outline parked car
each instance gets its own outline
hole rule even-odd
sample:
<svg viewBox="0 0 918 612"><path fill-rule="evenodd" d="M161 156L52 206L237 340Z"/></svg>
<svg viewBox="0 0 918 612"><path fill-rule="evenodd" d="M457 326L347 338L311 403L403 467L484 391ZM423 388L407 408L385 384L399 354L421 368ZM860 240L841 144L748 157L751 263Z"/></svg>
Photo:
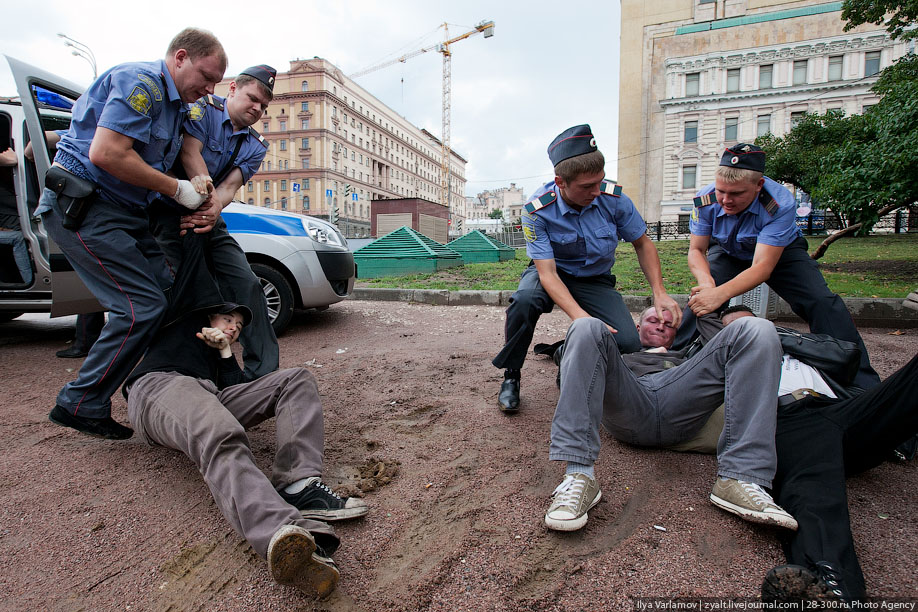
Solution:
<svg viewBox="0 0 918 612"><path fill-rule="evenodd" d="M12 248L0 244L0 322L13 319L25 312L46 312L58 316L98 311L102 308L77 276L46 232L39 219L32 218L52 159L46 146L35 146L34 161L22 156L26 144L33 140L44 143L43 131L69 128L70 108L83 89L79 86L12 58L7 58L19 93L19 99L0 98L0 151L13 147L18 165L8 170L14 188L22 233L28 247L34 273L32 283L24 284L14 262ZM230 232L243 248L254 272L263 285L272 322L278 334L287 326L295 309L323 309L347 297L353 289L355 274L354 260L345 239L336 227L318 218L233 202L226 208L223 215Z"/></svg>

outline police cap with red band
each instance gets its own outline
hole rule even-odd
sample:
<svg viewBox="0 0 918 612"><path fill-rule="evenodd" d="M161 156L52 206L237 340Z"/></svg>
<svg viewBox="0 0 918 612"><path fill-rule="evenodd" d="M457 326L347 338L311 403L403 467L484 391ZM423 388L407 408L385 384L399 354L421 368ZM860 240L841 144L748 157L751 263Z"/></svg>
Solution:
<svg viewBox="0 0 918 612"><path fill-rule="evenodd" d="M759 147L751 144L739 143L731 147L726 148L719 165L741 169L746 169L764 173L766 160L765 152Z"/></svg>
<svg viewBox="0 0 918 612"><path fill-rule="evenodd" d="M598 150L596 143L589 125L584 124L572 127L566 130L560 134L553 140L548 149L548 155L553 165L556 165L562 161L569 158L593 152Z"/></svg>

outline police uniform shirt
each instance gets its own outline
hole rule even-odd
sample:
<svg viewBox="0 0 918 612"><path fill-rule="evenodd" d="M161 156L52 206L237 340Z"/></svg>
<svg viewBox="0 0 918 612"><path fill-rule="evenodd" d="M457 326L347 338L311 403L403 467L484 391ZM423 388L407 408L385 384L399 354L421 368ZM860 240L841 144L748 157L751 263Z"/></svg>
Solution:
<svg viewBox="0 0 918 612"><path fill-rule="evenodd" d="M234 130L225 99L218 96L210 96L218 106L207 103L204 97L192 105L184 125L186 133L199 141L203 144L201 153L210 174L214 178L226 165L232 156L239 138L245 139L233 164L241 170L243 183L247 182L258 170L266 154L267 150L262 138L253 130L247 127L240 130Z"/></svg>
<svg viewBox="0 0 918 612"><path fill-rule="evenodd" d="M765 182L760 193L775 200L777 207L770 213L763 204L761 195L753 201L747 209L736 215L727 215L718 203L713 203L703 206L696 205L693 209L690 224L691 235L710 236L713 243L719 244L729 255L747 261L752 261L756 243L779 247L787 247L802 234L796 224L796 203L792 194L783 186L765 176ZM698 191L697 197L714 193L713 183Z"/></svg>
<svg viewBox="0 0 918 612"><path fill-rule="evenodd" d="M121 181L91 163L89 159L89 149L97 127L108 128L135 140L133 148L148 165L162 173L170 169L180 150L182 137L181 126L188 108L181 100L179 93L164 61L121 64L102 74L74 104L71 125L58 144L58 161L66 168L73 170L70 160L61 160L60 156L69 156L81 164L86 173L77 172L99 184L101 196L110 201L127 206L145 206L157 195L144 188Z"/></svg>
<svg viewBox="0 0 918 612"><path fill-rule="evenodd" d="M522 219L524 233L527 243L527 255L532 259L554 259L558 269L577 277L593 276L608 273L614 263L614 254L620 238L632 243L646 233L646 225L629 198L623 194L619 196L602 194L592 201L589 206L578 212L565 203L555 182L549 182L534 193L533 200L548 192L554 192L557 196L555 202L530 213L524 212Z"/></svg>

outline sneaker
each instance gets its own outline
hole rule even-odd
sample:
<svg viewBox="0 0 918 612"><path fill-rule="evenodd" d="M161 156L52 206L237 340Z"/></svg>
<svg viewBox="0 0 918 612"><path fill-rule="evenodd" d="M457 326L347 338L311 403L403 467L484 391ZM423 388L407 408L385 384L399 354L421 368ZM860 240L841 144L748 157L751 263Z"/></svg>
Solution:
<svg viewBox="0 0 918 612"><path fill-rule="evenodd" d="M133 434L133 430L117 422L110 417L100 418L91 418L72 415L63 407L57 405L49 412L49 420L58 425L72 428L84 434L105 439L118 440L129 439Z"/></svg>
<svg viewBox="0 0 918 612"><path fill-rule="evenodd" d="M803 566L790 564L775 567L766 574L761 589L761 600L766 603L776 603L829 600L851 602L852 599L836 570L826 562L819 562L813 566L813 570Z"/></svg>
<svg viewBox="0 0 918 612"><path fill-rule="evenodd" d="M713 488L710 499L715 505L748 521L773 525L797 531L798 526L796 520L788 513L774 502L771 496L759 485L734 479L718 477Z"/></svg>
<svg viewBox="0 0 918 612"><path fill-rule="evenodd" d="M313 519L325 521L337 521L351 519L365 516L368 512L369 508L362 499L350 497L341 497L336 494L317 477L312 477L307 480L306 487L298 493L289 494L280 489L280 495L286 502L300 510L303 517Z"/></svg>
<svg viewBox="0 0 918 612"><path fill-rule="evenodd" d="M545 523L548 528L561 531L573 531L582 528L588 520L588 511L596 505L601 499L601 492L596 481L585 474L577 473L575 474L566 474L563 481L554 491L552 495L552 502L545 516Z"/></svg>
<svg viewBox="0 0 918 612"><path fill-rule="evenodd" d="M325 554L323 550L317 546L313 537L306 529L295 525L284 525L272 537L268 546L267 559L274 580L279 584L292 585L308 595L321 598L326 597L335 590L339 579L339 572L333 560Z"/></svg>

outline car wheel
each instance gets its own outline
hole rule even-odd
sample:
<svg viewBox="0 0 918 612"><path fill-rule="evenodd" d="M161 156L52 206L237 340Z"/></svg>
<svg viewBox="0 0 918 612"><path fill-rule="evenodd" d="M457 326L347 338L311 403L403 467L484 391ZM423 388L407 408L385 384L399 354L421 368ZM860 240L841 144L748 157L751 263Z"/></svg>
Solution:
<svg viewBox="0 0 918 612"><path fill-rule="evenodd" d="M255 263L251 265L252 270L261 283L267 303L268 314L275 332L279 336L289 323L292 317L294 305L293 292L288 281L279 271L267 265Z"/></svg>
<svg viewBox="0 0 918 612"><path fill-rule="evenodd" d="M0 311L0 323L11 321L25 313L22 312L5 311Z"/></svg>

